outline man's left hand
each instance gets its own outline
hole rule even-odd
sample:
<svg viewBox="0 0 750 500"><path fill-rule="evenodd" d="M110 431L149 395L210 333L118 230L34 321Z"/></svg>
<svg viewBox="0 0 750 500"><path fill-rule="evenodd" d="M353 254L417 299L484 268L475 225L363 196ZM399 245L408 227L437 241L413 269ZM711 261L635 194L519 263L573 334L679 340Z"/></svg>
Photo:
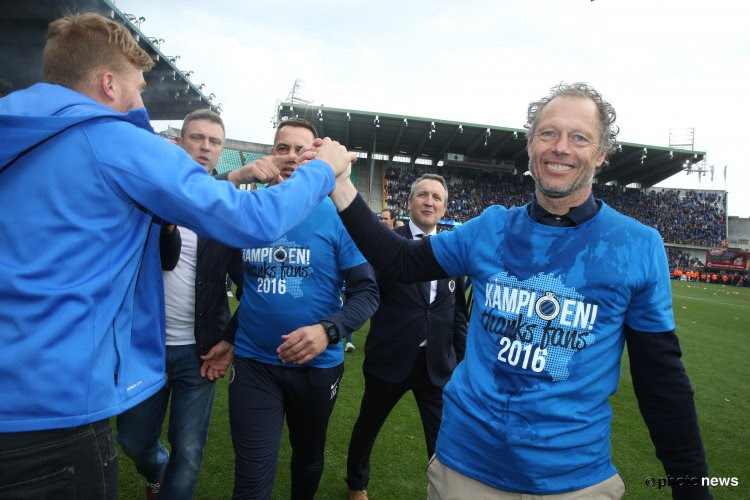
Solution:
<svg viewBox="0 0 750 500"><path fill-rule="evenodd" d="M272 156L265 156L249 164L244 165L240 168L229 172L227 179L238 187L242 184L249 184L255 182L267 183L274 182L279 182L282 180L279 174L279 166L277 165L278 159Z"/></svg>
<svg viewBox="0 0 750 500"><path fill-rule="evenodd" d="M228 342L223 340L211 348L207 354L200 357L203 362L200 371L200 375L212 382L224 377L233 359L233 354L234 346Z"/></svg>
<svg viewBox="0 0 750 500"><path fill-rule="evenodd" d="M302 327L286 335L280 336L284 342L277 349L280 360L285 363L305 364L314 358L326 349L329 344L327 335L324 328L321 324L317 324Z"/></svg>

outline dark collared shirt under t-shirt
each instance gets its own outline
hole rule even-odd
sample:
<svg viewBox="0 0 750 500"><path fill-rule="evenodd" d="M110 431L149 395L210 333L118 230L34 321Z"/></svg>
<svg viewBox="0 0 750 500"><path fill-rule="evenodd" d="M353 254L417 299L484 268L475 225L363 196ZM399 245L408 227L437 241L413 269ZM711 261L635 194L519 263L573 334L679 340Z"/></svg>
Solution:
<svg viewBox="0 0 750 500"><path fill-rule="evenodd" d="M567 214L561 215L552 214L545 209L539 204L535 195L532 197L532 201L527 206L527 211L532 220L544 225L560 227L570 227L582 224L595 216L601 207L602 202L595 199L591 193L586 201L579 206L571 208Z"/></svg>

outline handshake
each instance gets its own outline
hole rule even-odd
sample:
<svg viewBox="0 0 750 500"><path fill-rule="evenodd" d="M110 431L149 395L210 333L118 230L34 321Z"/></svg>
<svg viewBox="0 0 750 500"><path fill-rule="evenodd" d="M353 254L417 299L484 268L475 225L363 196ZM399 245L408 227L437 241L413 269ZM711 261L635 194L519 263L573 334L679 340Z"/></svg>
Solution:
<svg viewBox="0 0 750 500"><path fill-rule="evenodd" d="M291 173L296 167L316 158L326 162L331 168L338 181L341 177L348 178L351 171L351 164L357 161L357 156L348 152L346 148L336 141L326 138L324 139L315 139L312 144L304 146L296 156L271 154L229 173L228 179L236 185L256 182L276 184L284 180L282 173L287 172Z"/></svg>
<svg viewBox="0 0 750 500"><path fill-rule="evenodd" d="M303 164L313 159L319 159L326 162L332 169L339 182L340 178L348 179L351 172L351 164L357 161L357 157L355 154L348 152L346 148L339 143L326 137L325 139L315 139L312 144L306 146L300 151L298 159L299 164Z"/></svg>
<svg viewBox="0 0 750 500"><path fill-rule="evenodd" d="M264 157L229 173L227 179L236 185L247 184L254 182L276 184L282 182L291 175L296 168L314 159L320 159L329 165L336 177L336 187L332 195L334 202L338 207L337 194L347 193L343 201L347 201L346 207L356 194L356 188L350 183L351 164L357 161L357 156L347 151L347 149L339 143L329 138L318 139L300 149L298 153L274 154Z"/></svg>

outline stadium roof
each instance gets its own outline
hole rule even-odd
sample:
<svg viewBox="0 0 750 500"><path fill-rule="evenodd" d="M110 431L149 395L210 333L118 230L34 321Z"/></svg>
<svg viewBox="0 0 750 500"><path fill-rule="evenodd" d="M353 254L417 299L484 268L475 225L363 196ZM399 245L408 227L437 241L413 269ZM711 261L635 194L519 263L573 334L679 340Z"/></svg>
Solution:
<svg viewBox="0 0 750 500"><path fill-rule="evenodd" d="M368 153L379 153L392 160L394 155L415 164L419 159L437 162L442 160L444 165L520 174L528 170L528 156L526 150L526 130L514 128L354 110L285 102L278 106L278 120L297 116L309 120L316 126L320 137L328 136L340 142L350 149ZM616 181L620 186L638 182L643 188L650 187L667 178L704 159L704 152L622 142L618 144L618 151L609 156L609 163L598 175L598 183Z"/></svg>
<svg viewBox="0 0 750 500"><path fill-rule="evenodd" d="M179 70L175 64L175 56L165 56L158 47L163 40L146 36L138 26L145 20L122 12L109 0L3 0L0 11L0 60L4 61L0 69L0 97L14 90L27 87L43 80L42 69L42 54L49 22L69 12L82 12L93 11L114 19L128 27L141 46L156 62L154 68L144 76L148 86L142 97L153 120L180 120L190 111L211 106L215 111L220 111L220 105L214 105L211 101L212 95L206 96L201 87L189 81L189 74Z"/></svg>

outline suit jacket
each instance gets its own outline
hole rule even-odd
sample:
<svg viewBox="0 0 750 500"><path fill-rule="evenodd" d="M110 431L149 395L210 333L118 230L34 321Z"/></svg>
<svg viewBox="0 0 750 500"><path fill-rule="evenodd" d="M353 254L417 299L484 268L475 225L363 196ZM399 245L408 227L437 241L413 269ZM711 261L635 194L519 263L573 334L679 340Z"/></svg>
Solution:
<svg viewBox="0 0 750 500"><path fill-rule="evenodd" d="M433 384L441 386L447 382L454 368L464 355L467 329L466 306L463 277L455 277L438 280L436 299L430 304L428 288L416 284L405 284L394 281L386 271L378 272L378 287L380 291L380 306L372 318L365 346L364 371L384 380L395 383L403 381L410 372L418 353L420 338L427 339L426 353L428 374ZM412 239L410 227L406 225L393 230L402 236Z"/></svg>
<svg viewBox="0 0 750 500"><path fill-rule="evenodd" d="M226 276L228 272L235 283L242 283L242 272L241 251L226 246L219 242L198 236L195 290L195 339L199 354L206 354L211 348L222 340L234 343L234 332L226 329L231 316L226 293ZM173 270L179 259L181 244L179 227L172 233L162 232L160 242L162 269L168 271Z"/></svg>

